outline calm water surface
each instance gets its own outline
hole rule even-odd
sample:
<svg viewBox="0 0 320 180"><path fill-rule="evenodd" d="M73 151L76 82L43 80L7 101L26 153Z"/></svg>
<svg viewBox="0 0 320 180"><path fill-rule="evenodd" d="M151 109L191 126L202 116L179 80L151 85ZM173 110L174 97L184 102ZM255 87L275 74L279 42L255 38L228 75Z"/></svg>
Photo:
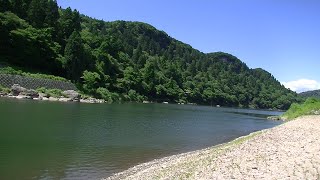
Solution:
<svg viewBox="0 0 320 180"><path fill-rule="evenodd" d="M282 122L269 121L264 118L269 115L279 115L281 112L224 108L216 108L204 106L154 104L94 104L62 103L6 99L0 97L0 180L21 179L99 179L124 170L134 165L165 156L203 148L219 144L250 133L259 130L276 126Z"/></svg>

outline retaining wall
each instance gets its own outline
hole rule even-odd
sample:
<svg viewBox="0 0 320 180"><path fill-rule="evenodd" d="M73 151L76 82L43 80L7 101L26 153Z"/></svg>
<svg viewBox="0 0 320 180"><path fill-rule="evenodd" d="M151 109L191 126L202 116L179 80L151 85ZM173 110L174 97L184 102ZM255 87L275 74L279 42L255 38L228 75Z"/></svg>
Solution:
<svg viewBox="0 0 320 180"><path fill-rule="evenodd" d="M59 80L44 79L28 77L18 75L0 74L0 85L1 85L10 89L13 84L18 84L23 87L29 89L37 89L43 87L48 89L52 89L71 90L77 90L77 89L73 83L69 82L57 81Z"/></svg>

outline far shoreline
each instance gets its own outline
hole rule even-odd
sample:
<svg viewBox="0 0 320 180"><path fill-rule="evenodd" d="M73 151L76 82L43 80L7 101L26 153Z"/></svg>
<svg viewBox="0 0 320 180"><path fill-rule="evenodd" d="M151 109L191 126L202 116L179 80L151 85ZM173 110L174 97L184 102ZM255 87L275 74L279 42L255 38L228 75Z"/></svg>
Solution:
<svg viewBox="0 0 320 180"><path fill-rule="evenodd" d="M124 101L108 102L102 99L98 99L94 98L82 99L81 97L80 101L75 101L69 98L62 97L39 99L41 98L32 98L25 96L14 96L11 94L1 94L1 91L0 94L0 98L14 99L21 100L21 99L28 100L42 101L55 102L72 102L79 103L98 104L105 104L103 103L110 104L117 103L121 104L130 103L149 104L156 104L175 105L182 105L199 106L203 106L215 108L223 108L244 109L251 110L266 111L273 112L271 111L280 112L285 112L285 110L277 109L263 109L248 107L242 107L222 106L214 106L202 104L190 103L181 103L167 102L169 103L163 102L143 101L144 102L132 101ZM280 119L272 119L272 117L279 117L277 116L268 116L271 117L266 119L273 120L281 120L285 121L286 120Z"/></svg>

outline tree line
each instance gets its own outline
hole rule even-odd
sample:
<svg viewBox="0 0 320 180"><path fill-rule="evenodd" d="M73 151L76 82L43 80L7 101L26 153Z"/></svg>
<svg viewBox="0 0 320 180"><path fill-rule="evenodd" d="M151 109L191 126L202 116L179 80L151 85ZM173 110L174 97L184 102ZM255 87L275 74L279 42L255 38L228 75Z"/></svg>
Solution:
<svg viewBox="0 0 320 180"><path fill-rule="evenodd" d="M300 97L307 98L311 97L316 98L320 98L320 90L311 90L313 91L308 91L300 93L299 94Z"/></svg>
<svg viewBox="0 0 320 180"><path fill-rule="evenodd" d="M16 66L25 67L40 72L64 77L74 82L85 93L110 101L141 101L145 100L156 101L166 101L180 103L191 103L240 107L287 109L291 103L301 100L297 94L287 89L282 85L269 73L262 69L251 69L236 57L230 54L222 52L208 53L203 53L157 29L146 23L121 21L107 22L82 15L76 10L59 8L55 0L0 0L1 5L0 22L1 51L0 60Z"/></svg>

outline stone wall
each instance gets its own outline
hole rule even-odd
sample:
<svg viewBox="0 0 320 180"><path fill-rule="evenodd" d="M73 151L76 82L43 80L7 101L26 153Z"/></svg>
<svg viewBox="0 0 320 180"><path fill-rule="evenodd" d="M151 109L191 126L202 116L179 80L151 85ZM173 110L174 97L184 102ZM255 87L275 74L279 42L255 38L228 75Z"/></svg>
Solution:
<svg viewBox="0 0 320 180"><path fill-rule="evenodd" d="M14 84L18 84L22 87L29 89L37 89L41 87L43 87L48 89L52 89L71 90L77 90L77 89L74 84L70 82L66 82L48 79L44 79L28 77L16 75L2 74L0 74L0 85L10 88Z"/></svg>

